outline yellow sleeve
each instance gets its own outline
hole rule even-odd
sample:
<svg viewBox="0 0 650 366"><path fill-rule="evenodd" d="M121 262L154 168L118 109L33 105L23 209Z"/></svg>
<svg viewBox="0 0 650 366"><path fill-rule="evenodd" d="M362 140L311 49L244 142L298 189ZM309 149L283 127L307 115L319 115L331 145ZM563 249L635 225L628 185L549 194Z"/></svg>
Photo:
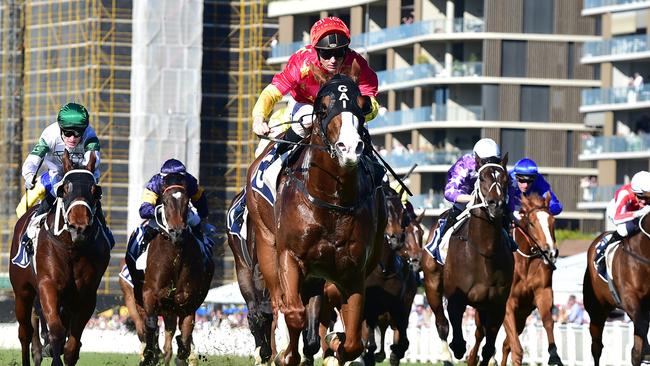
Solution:
<svg viewBox="0 0 650 366"><path fill-rule="evenodd" d="M279 109L272 114L269 119L268 124L271 129L275 131L284 132L289 129L291 125L287 120L287 108L286 106Z"/></svg>
<svg viewBox="0 0 650 366"><path fill-rule="evenodd" d="M375 98L374 97L370 97L371 103L371 111L367 114L365 116L365 121L368 122L375 118L377 116L379 108L379 104Z"/></svg>
<svg viewBox="0 0 650 366"><path fill-rule="evenodd" d="M282 94L274 84L269 84L261 93L254 107L252 112L252 116L255 117L261 116L267 119L271 113L275 104L282 99Z"/></svg>
<svg viewBox="0 0 650 366"><path fill-rule="evenodd" d="M203 188L199 186L197 189L196 193L190 198L192 202L194 202L198 201L201 197L202 193L203 195L204 190Z"/></svg>
<svg viewBox="0 0 650 366"><path fill-rule="evenodd" d="M141 201L144 203L144 202L149 203L155 206L157 202L158 196L155 192L145 189L142 195Z"/></svg>

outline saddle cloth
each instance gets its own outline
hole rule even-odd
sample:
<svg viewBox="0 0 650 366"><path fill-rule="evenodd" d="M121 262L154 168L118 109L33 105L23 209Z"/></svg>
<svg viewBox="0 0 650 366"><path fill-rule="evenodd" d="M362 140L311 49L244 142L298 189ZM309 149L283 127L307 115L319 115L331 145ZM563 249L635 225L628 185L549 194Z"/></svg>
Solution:
<svg viewBox="0 0 650 366"><path fill-rule="evenodd" d="M438 242L438 240L442 226L446 223L446 219L441 219L436 228L433 236L430 242L426 243L425 249L439 264L444 265L446 260L450 238L470 216L461 214L458 218L458 220L445 234ZM437 246L436 243L440 243Z"/></svg>
<svg viewBox="0 0 650 366"><path fill-rule="evenodd" d="M238 237L245 242L247 234L247 227L246 229L248 211L245 200L246 193L246 189L244 186L241 196L234 202L232 206L229 210L227 214L227 225L229 233Z"/></svg>
<svg viewBox="0 0 650 366"><path fill-rule="evenodd" d="M599 276L603 281L608 282L608 278L613 280L612 265L612 261L614 257L615 251L619 248L621 241L617 241L609 245L605 248L602 248L606 242L610 240L612 233L611 233L604 236L599 243L596 247L596 253L593 263L597 271ZM600 261L604 261L605 266L599 266Z"/></svg>
<svg viewBox="0 0 650 366"><path fill-rule="evenodd" d="M258 167L251 181L251 185L252 189L262 195L270 205L273 205L276 199L277 191L277 180L282 167L285 160L288 155L289 151L285 152L280 155L276 155L277 145L275 145L267 154Z"/></svg>
<svg viewBox="0 0 650 366"><path fill-rule="evenodd" d="M47 212L38 216L32 216L26 230L27 236L32 240L33 254L31 255L29 254L25 245L24 246L21 239L18 250L16 254L11 260L13 264L24 269L30 265L32 256L35 258L37 247L38 240L38 235L42 222L47 215ZM37 268L34 264L34 270Z"/></svg>

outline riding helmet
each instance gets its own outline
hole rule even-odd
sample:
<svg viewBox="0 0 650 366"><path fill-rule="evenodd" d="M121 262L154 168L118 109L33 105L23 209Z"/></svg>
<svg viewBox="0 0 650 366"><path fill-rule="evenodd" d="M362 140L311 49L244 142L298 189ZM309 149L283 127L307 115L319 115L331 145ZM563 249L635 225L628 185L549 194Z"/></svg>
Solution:
<svg viewBox="0 0 650 366"><path fill-rule="evenodd" d="M638 171L633 177L631 181L631 188L634 193L643 193L650 192L650 172L646 171Z"/></svg>
<svg viewBox="0 0 650 366"><path fill-rule="evenodd" d="M171 158L164 162L161 168L161 174L165 175L170 174L176 173L181 174L185 174L186 172L186 168L182 162L176 159Z"/></svg>
<svg viewBox="0 0 650 366"><path fill-rule="evenodd" d="M473 152L481 159L496 158L500 158L500 149L496 142L489 138L482 138L474 145Z"/></svg>
<svg viewBox="0 0 650 366"><path fill-rule="evenodd" d="M527 158L523 158L518 161L515 165L513 170L516 176L536 176L538 173L538 168L536 163L531 159Z"/></svg>
<svg viewBox="0 0 650 366"><path fill-rule="evenodd" d="M350 32L346 24L342 20L337 17L328 17L319 20L313 25L310 31L310 36L312 47L319 49L335 49L348 46L350 42Z"/></svg>
<svg viewBox="0 0 650 366"><path fill-rule="evenodd" d="M59 110L57 117L57 121L61 130L73 130L81 132L85 131L89 124L89 114L87 110L83 105L76 103L68 103Z"/></svg>

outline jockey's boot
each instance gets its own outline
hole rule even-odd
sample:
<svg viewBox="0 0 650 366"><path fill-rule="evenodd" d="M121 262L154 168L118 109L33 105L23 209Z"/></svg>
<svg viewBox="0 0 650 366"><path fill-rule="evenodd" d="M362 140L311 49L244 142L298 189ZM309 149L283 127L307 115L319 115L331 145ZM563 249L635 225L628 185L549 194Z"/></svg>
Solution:
<svg viewBox="0 0 650 366"><path fill-rule="evenodd" d="M283 140L287 142L276 142L277 146L275 154L274 160L286 152L296 143L300 142L304 138L299 135L290 127L285 133Z"/></svg>
<svg viewBox="0 0 650 366"><path fill-rule="evenodd" d="M506 246L513 252L518 249L518 245L514 240L511 235L512 231L512 215L508 209L506 209L503 215L502 221L504 238L506 242Z"/></svg>
<svg viewBox="0 0 650 366"><path fill-rule="evenodd" d="M621 240L624 238L616 231L615 230L607 241L602 241L596 248L596 259L597 261L603 256L605 252L607 247L611 244Z"/></svg>
<svg viewBox="0 0 650 366"><path fill-rule="evenodd" d="M436 248L440 245L442 239L448 230L453 227L457 220L458 215L462 212L460 209L453 205L449 210L443 227L441 228L439 236L437 239Z"/></svg>
<svg viewBox="0 0 650 366"><path fill-rule="evenodd" d="M110 243L109 243L112 249L113 248L115 244L115 240L111 230L110 229L107 224L103 211L101 204L101 201L98 201L95 216L97 220L100 224Z"/></svg>
<svg viewBox="0 0 650 366"><path fill-rule="evenodd" d="M46 213L50 210L51 206L50 201L46 198L42 200L39 204L30 220L32 220L37 217ZM34 251L33 248L33 244L32 240L28 235L26 230L21 238L21 243L25 248L28 255L32 255Z"/></svg>
<svg viewBox="0 0 650 366"><path fill-rule="evenodd" d="M138 250L138 254L137 257L140 257L145 251L148 245L151 241L158 233L159 232L148 224L144 224L146 225L143 225L143 237L142 241L139 246Z"/></svg>

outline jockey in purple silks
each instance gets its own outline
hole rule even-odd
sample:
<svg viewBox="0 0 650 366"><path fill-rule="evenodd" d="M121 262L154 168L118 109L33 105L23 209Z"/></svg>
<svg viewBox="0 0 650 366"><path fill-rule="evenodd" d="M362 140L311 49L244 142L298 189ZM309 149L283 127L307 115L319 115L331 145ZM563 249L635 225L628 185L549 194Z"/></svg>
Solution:
<svg viewBox="0 0 650 366"><path fill-rule="evenodd" d="M442 227L438 236L436 246L440 244L439 242L444 236L447 230L454 225L459 214L464 211L466 206L472 199L472 195L478 175L477 157L481 160L481 165L490 163L501 164L501 158L500 149L495 141L489 138L484 138L475 143L472 154L466 154L459 158L455 164L449 169L447 177L448 178L444 193L445 199L453 204ZM503 217L504 227L510 226L510 213L506 212Z"/></svg>

